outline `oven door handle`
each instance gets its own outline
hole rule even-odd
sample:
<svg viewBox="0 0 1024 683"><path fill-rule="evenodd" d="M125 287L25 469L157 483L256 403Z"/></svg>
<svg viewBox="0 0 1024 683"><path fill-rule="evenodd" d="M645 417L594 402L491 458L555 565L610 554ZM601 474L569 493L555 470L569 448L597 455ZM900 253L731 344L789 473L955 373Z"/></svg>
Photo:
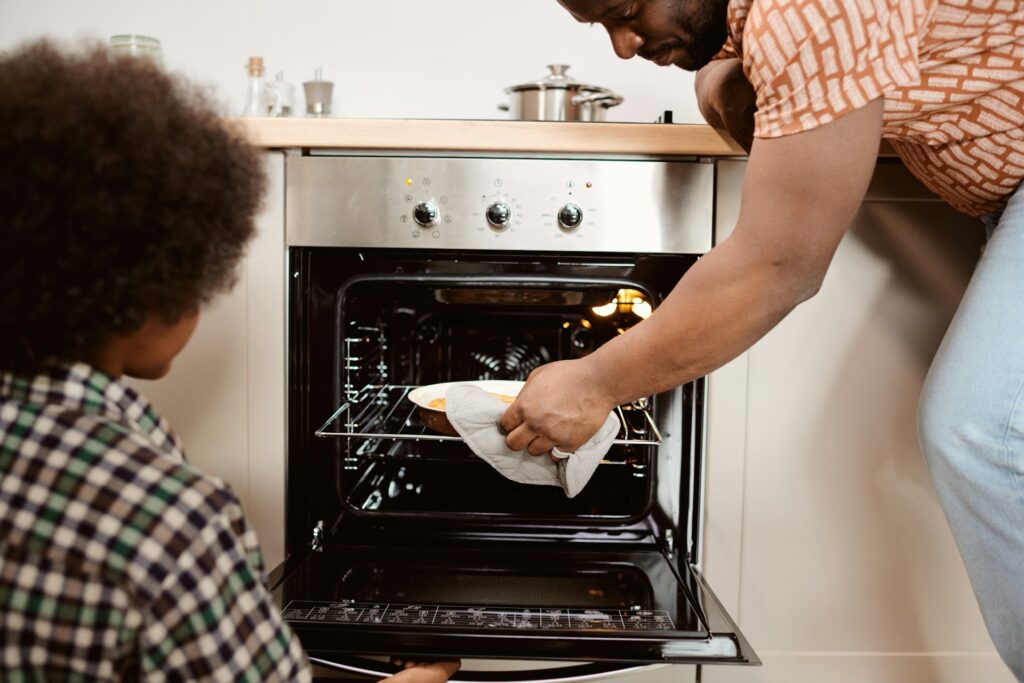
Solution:
<svg viewBox="0 0 1024 683"><path fill-rule="evenodd" d="M658 669L670 665L665 663L647 664L637 664L594 662L571 666L526 670L498 671L477 671L459 670L448 680L452 683L579 683L599 680L627 673L633 673ZM329 660L309 655L309 659L312 664L326 668L372 677L379 680L397 673L403 669L388 663L354 656L344 657L333 657Z"/></svg>

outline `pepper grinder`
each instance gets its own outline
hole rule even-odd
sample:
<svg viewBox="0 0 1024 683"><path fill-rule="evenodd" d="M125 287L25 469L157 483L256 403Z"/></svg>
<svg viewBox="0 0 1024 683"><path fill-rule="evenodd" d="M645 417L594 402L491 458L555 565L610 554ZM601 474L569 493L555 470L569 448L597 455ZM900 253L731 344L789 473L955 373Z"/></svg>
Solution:
<svg viewBox="0 0 1024 683"><path fill-rule="evenodd" d="M333 82L322 80L322 67L316 67L314 80L304 82L303 86L305 93L307 114L319 117L329 116L331 112Z"/></svg>

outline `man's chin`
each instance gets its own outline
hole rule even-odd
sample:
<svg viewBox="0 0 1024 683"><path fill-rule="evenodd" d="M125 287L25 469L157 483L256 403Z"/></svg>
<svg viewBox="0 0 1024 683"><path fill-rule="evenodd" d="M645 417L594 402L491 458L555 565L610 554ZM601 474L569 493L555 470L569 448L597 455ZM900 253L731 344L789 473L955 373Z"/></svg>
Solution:
<svg viewBox="0 0 1024 683"><path fill-rule="evenodd" d="M679 59L674 61L673 65L679 68L687 71L696 72L711 62L718 53L718 52L707 56L703 55L696 57L689 53L685 54Z"/></svg>
<svg viewBox="0 0 1024 683"><path fill-rule="evenodd" d="M675 61L670 65L684 70L693 72L699 70L703 65L703 64L695 66L694 61L688 57L684 57Z"/></svg>

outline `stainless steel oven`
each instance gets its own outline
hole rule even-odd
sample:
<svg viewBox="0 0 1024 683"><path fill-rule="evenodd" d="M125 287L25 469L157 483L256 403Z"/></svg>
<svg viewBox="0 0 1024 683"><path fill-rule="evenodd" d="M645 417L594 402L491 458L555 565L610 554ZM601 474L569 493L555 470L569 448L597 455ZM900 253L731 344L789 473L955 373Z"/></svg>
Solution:
<svg viewBox="0 0 1024 683"><path fill-rule="evenodd" d="M398 653L411 657L458 657L592 662L581 666L504 677L562 679L654 663L757 663L756 656L699 572L703 511L705 381L619 407L620 433L585 490L572 500L556 487L527 486L504 479L456 438L431 432L423 425L407 393L423 383L476 379L523 379L541 363L584 355L649 315L682 275L712 244L714 165L694 160L308 154L289 156L286 167L286 225L289 281L288 418L286 563L274 572L275 594L285 617L315 661L356 671L387 673L387 666L360 657ZM458 680L494 680L502 674L463 672Z"/></svg>

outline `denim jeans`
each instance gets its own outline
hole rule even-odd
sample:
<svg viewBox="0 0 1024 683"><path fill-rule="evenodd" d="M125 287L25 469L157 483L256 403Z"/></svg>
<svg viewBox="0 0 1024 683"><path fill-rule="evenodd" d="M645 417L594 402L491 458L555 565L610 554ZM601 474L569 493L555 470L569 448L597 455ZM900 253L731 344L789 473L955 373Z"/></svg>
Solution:
<svg viewBox="0 0 1024 683"><path fill-rule="evenodd" d="M962 301L936 355L924 387L919 410L919 431L922 448L995 647L1018 679L1024 682L1024 190L1018 190L1000 217L989 217L990 236Z"/></svg>

